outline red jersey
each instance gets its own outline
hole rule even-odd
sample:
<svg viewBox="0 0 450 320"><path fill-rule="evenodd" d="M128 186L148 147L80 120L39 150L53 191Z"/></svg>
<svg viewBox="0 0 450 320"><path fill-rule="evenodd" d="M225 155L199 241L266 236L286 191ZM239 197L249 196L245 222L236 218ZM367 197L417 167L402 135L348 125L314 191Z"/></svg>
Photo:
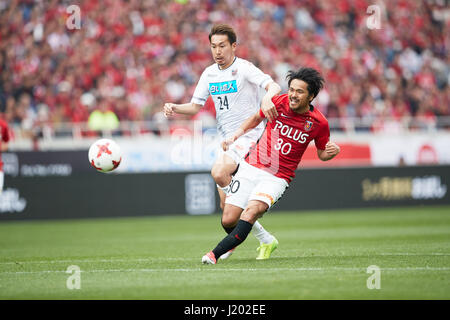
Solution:
<svg viewBox="0 0 450 320"><path fill-rule="evenodd" d="M324 115L316 108L312 106L308 112L301 114L296 113L291 110L289 106L289 99L287 94L283 94L272 98L278 113L277 118L271 122L267 122L266 128L258 142L255 148L250 151L246 158L247 163L286 180L289 184L295 176L295 171L309 143L314 140L317 149L324 150L329 139L330 133L328 122ZM261 110L260 111L260 116L265 117Z"/></svg>
<svg viewBox="0 0 450 320"><path fill-rule="evenodd" d="M9 134L8 124L3 120L0 117L0 147L3 141L4 143L8 142L10 137ZM3 169L3 163L1 159L1 148L0 151L0 171L4 170Z"/></svg>

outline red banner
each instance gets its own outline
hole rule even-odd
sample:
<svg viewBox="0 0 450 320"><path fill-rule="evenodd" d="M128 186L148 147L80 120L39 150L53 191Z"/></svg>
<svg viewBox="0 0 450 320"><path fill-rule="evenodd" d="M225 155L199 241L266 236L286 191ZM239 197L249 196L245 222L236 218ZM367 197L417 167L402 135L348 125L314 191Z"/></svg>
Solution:
<svg viewBox="0 0 450 320"><path fill-rule="evenodd" d="M372 165L371 158L371 153L369 144L341 143L339 143L341 150L339 154L333 159L329 161L322 161L318 158L316 149L314 144L310 144L304 154L300 163L299 167L320 167L327 166L331 167L360 166L365 166Z"/></svg>

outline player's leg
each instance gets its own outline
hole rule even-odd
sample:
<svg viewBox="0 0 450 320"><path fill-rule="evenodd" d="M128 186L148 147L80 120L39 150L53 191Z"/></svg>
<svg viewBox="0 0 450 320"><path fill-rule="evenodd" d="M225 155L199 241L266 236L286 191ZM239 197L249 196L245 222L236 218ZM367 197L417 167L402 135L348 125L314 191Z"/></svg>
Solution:
<svg viewBox="0 0 450 320"><path fill-rule="evenodd" d="M223 210L225 205L226 194L218 184L217 187L217 188L219 196L220 202L220 206L221 210Z"/></svg>
<svg viewBox="0 0 450 320"><path fill-rule="evenodd" d="M281 198L289 184L283 179L274 176L264 172L262 175L261 180L252 192L249 198L249 202L252 201L259 201L264 202L267 206L267 211ZM259 247L256 249L259 253L256 259L261 260L269 259L272 253L278 246L278 241L273 235L271 240L270 238L267 242L261 242ZM244 213L241 217L241 219L246 219Z"/></svg>
<svg viewBox="0 0 450 320"><path fill-rule="evenodd" d="M274 176L260 169L258 169L243 162L241 167L235 177L235 181L239 181L241 184L239 188L227 198L226 204L230 203L243 208L243 203L248 202L235 228L218 244L216 248L205 255L202 259L202 263L216 264L216 257L219 257L230 249L234 248L244 241L256 222L275 202L279 200L288 186L288 183L283 179ZM278 241L274 238L272 242L268 244L260 243L258 260L269 258L271 253L278 247ZM258 181L255 187L253 187L256 179ZM250 187L253 190L249 193Z"/></svg>
<svg viewBox="0 0 450 320"><path fill-rule="evenodd" d="M223 214L221 219L221 223L223 228L228 235L234 228L239 220L241 214L243 210L243 209L237 206L230 204L226 203L224 207ZM228 251L222 255L221 254L220 259L224 260L230 257L234 251L236 249L234 248L233 248Z"/></svg>
<svg viewBox="0 0 450 320"><path fill-rule="evenodd" d="M228 208L225 204L226 194L230 191L232 174L236 171L237 164L232 158L228 156L224 153L221 153L212 167L211 174L213 178L217 184L218 191L220 199L220 207L223 211L221 224L228 235L233 229L243 209L233 206ZM226 259L231 256L235 248L232 248L227 252L220 257L222 259ZM234 222L232 221L237 220Z"/></svg>
<svg viewBox="0 0 450 320"><path fill-rule="evenodd" d="M222 216L221 223L224 230L228 235L234 229L238 222L241 214L248 202L248 198L256 184L251 178L245 176L245 170L239 170L233 178L233 181L229 192L226 199ZM220 259L227 259L234 252L235 248L233 247L225 253L220 256Z"/></svg>
<svg viewBox="0 0 450 320"><path fill-rule="evenodd" d="M221 222L224 229L227 233L230 233L234 228L239 220L240 217L243 211L244 210L240 207L232 204L226 203L224 208L222 217Z"/></svg>
<svg viewBox="0 0 450 320"><path fill-rule="evenodd" d="M260 216L254 216L248 215L257 212L261 213L260 207L257 207L255 203L265 203L265 209L268 210L279 200L288 186L288 183L283 179L274 176L260 169L253 167L246 163L242 163L240 169L233 180L241 182L240 186L237 192L231 194L227 199L226 204L230 203L242 207L247 206L239 219L246 220L252 224L252 232L260 239L260 245L257 250L259 253L256 259L261 260L268 259L273 251L278 247L278 240L264 230L260 235L256 234L262 227L257 220ZM252 220L247 219L247 217L252 217ZM248 188L252 188L250 192Z"/></svg>
<svg viewBox="0 0 450 320"><path fill-rule="evenodd" d="M257 169L243 161L240 165L243 168L239 168L233 178L233 182L231 183L230 190L227 196L225 207L229 204L241 208L246 208L250 194L258 182L258 173ZM268 231L267 232L258 220L253 225L252 230L252 234L256 237L260 244L270 244L276 240ZM233 222L227 227L234 227L239 219L239 215L233 214L228 218L228 213L224 211L222 222L229 220ZM227 210L232 213L234 211Z"/></svg>
<svg viewBox="0 0 450 320"><path fill-rule="evenodd" d="M220 199L220 206L222 210L224 208L225 198L230 189L230 185L232 180L232 175L236 170L237 166L238 166L236 161L225 153L221 153L216 160L211 170L211 174L218 187Z"/></svg>
<svg viewBox="0 0 450 320"><path fill-rule="evenodd" d="M244 242L251 230L253 225L258 218L262 216L269 206L265 203L261 201L255 200L249 202L247 207L243 212L236 226L212 251L208 253L202 258L202 262L208 264L215 264L217 257L221 256L230 250L238 246L243 242Z"/></svg>
<svg viewBox="0 0 450 320"><path fill-rule="evenodd" d="M240 220L246 221L247 222L253 225L258 219L262 217L269 207L270 206L266 203L259 200L250 200L247 207L243 212L241 215Z"/></svg>
<svg viewBox="0 0 450 320"><path fill-rule="evenodd" d="M241 142L239 138L232 144L227 152L220 155L215 162L211 171L211 174L217 185L219 192L220 202L220 206L222 210L224 209L226 196L231 192L232 180L232 176L236 171L239 161L246 154L243 154L243 150L248 150L254 141L248 139L244 139ZM257 221L253 226L252 230L253 234L261 244L267 244L271 243L276 239ZM236 183L235 191L239 187Z"/></svg>

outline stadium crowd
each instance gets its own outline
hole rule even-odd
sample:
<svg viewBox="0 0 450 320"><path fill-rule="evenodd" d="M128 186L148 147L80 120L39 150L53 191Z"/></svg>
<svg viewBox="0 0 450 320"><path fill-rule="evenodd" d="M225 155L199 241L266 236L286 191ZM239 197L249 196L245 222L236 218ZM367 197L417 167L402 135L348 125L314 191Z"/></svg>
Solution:
<svg viewBox="0 0 450 320"><path fill-rule="evenodd" d="M315 105L329 118L345 119L351 117L373 120L388 118L400 120L410 117L432 121L438 116L450 116L450 69L449 58L450 10L443 0L416 1L322 0L171 0L87 0L73 1L43 0L0 0L0 110L11 124L28 131L42 123L87 122L91 113L99 108L112 110L120 121L161 119L161 111L165 101L177 103L189 101L202 70L213 62L209 47L208 34L212 23L226 22L234 27L238 36L237 56L251 61L286 89L285 78L287 70L301 66L315 67L322 72L326 80L325 88L315 101ZM69 29L66 24L70 16L65 10L74 3L81 8L81 29ZM374 4L380 8L380 30L367 27L368 7ZM210 102L197 117L213 119L214 107Z"/></svg>

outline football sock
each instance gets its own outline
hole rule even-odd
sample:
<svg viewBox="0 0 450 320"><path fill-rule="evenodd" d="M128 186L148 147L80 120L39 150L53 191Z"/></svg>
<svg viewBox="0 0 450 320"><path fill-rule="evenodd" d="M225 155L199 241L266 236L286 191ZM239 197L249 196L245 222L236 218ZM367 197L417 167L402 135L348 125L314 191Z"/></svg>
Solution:
<svg viewBox="0 0 450 320"><path fill-rule="evenodd" d="M216 258L220 257L222 255L237 246L241 244L246 238L250 232L252 228L252 224L248 222L243 220L239 220L239 221L235 228L217 245L215 249L212 250Z"/></svg>
<svg viewBox="0 0 450 320"><path fill-rule="evenodd" d="M261 224L257 221L256 221L252 228L252 234L258 239L260 243L264 243L267 244L272 243L272 242L274 238L270 233L265 230Z"/></svg>

